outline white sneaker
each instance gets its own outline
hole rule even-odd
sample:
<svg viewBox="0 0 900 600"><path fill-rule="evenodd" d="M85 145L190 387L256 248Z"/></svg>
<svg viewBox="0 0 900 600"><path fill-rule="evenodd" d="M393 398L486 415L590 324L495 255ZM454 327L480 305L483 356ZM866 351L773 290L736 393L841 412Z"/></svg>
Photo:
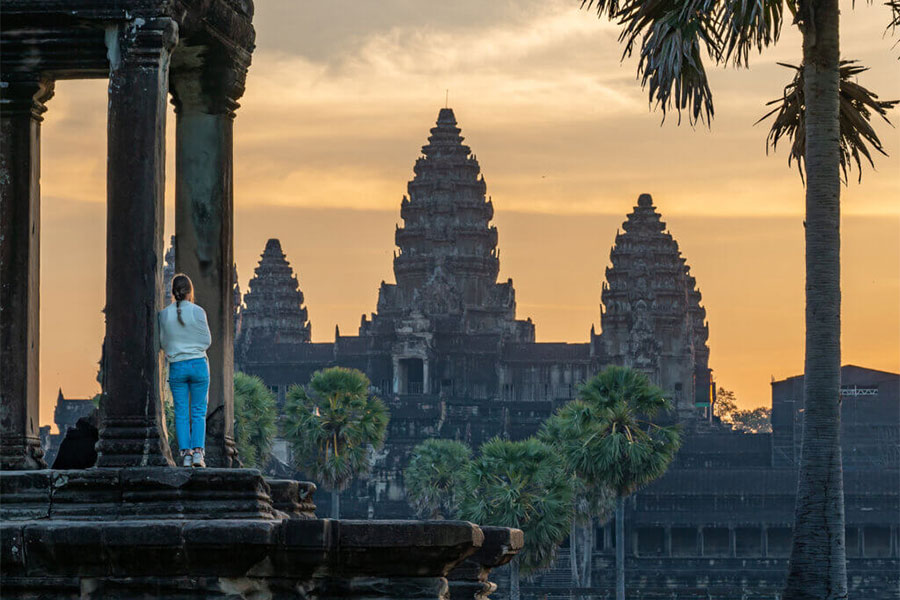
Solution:
<svg viewBox="0 0 900 600"><path fill-rule="evenodd" d="M206 467L204 458L204 454L203 450L195 450L193 453L192 466L201 468Z"/></svg>
<svg viewBox="0 0 900 600"><path fill-rule="evenodd" d="M192 452L188 450L184 450L186 451L182 451L183 467L193 467L193 459Z"/></svg>

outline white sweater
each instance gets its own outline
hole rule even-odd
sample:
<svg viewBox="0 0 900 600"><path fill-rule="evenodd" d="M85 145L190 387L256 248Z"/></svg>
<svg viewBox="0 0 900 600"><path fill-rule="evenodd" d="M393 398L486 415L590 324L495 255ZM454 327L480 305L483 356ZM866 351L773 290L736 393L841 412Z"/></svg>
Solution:
<svg viewBox="0 0 900 600"><path fill-rule="evenodd" d="M200 358L206 358L206 351L212 342L206 314L203 308L184 299L180 304L184 325L179 323L176 305L175 301L158 313L160 345L170 363Z"/></svg>

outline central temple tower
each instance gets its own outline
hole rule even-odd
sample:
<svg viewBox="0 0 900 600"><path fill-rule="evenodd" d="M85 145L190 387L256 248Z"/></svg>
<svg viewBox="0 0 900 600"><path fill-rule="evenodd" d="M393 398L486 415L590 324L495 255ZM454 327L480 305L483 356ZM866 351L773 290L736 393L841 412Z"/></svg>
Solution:
<svg viewBox="0 0 900 600"><path fill-rule="evenodd" d="M499 259L497 227L491 225L493 206L491 199L486 197L486 185L477 160L463 140L452 108L443 108L414 167L415 176L408 184L408 196L404 196L401 203L402 226L398 226L395 236L397 248L393 264L396 284L381 283L377 308L371 322L364 318L359 334L384 333L406 329L414 322L427 322L432 332L437 324L439 330L462 334L493 334L518 341L534 341L534 330L531 322L515 320L515 293L511 280L498 284Z"/></svg>

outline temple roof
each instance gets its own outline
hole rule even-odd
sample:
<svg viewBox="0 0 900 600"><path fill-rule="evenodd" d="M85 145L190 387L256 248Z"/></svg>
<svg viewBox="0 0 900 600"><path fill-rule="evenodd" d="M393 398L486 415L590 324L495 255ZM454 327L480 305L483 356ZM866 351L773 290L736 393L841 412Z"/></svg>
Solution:
<svg viewBox="0 0 900 600"><path fill-rule="evenodd" d="M278 239L273 238L268 240L260 261L255 270L255 276L249 281L249 290L244 297L245 306L242 311L241 336L248 335L254 337L269 337L281 342L309 342L311 325L308 320L307 310L303 305L304 297L295 274L285 256Z"/></svg>

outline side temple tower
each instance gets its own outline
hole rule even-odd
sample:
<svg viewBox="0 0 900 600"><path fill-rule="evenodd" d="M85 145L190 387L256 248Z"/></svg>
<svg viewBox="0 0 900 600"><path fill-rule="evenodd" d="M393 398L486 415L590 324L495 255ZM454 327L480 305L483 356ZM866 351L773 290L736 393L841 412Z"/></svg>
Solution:
<svg viewBox="0 0 900 600"><path fill-rule="evenodd" d="M605 309L601 316L602 334L598 336L603 353L609 363L625 365L644 371L674 399L679 414L683 419L696 412L697 407L709 407L711 394L711 380L709 367L708 328L705 310L700 304L701 296L684 257L656 210L650 194L643 194L623 225L624 233L618 233L610 255L612 266L607 268L602 293L602 302Z"/></svg>
<svg viewBox="0 0 900 600"><path fill-rule="evenodd" d="M277 239L269 239L253 277L249 283L249 291L244 297L245 306L241 310L240 340L237 346L240 354L251 350L254 345L261 349L274 343L287 344L297 344L310 342L311 330L307 309L303 306L304 298L297 279Z"/></svg>

